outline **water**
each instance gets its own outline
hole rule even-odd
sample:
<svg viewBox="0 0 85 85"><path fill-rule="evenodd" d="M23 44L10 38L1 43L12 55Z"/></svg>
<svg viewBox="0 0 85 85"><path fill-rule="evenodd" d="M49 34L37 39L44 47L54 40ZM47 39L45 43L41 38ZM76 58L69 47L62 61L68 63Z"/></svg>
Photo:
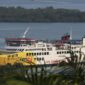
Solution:
<svg viewBox="0 0 85 85"><path fill-rule="evenodd" d="M34 39L38 40L37 39L43 40L42 39L44 40L47 39L52 40L56 39L60 39L62 35L63 35L68 32L69 34L71 29L72 29L72 35L73 39L82 39L82 38L85 34L85 23L0 23L0 47L2 47L6 44L3 42L5 42L4 40L5 38L22 37L24 32L28 26L30 29L26 36L27 37Z"/></svg>

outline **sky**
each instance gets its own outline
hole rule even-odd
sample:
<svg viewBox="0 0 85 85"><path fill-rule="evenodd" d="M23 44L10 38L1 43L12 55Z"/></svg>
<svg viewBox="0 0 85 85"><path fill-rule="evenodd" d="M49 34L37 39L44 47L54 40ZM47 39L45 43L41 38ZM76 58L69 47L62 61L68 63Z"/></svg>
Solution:
<svg viewBox="0 0 85 85"><path fill-rule="evenodd" d="M0 6L8 6L6 7L12 6L16 6L14 7L20 6L26 8L42 8L51 6L55 8L60 8L73 9L78 9L82 11L85 11L85 0L0 0Z"/></svg>

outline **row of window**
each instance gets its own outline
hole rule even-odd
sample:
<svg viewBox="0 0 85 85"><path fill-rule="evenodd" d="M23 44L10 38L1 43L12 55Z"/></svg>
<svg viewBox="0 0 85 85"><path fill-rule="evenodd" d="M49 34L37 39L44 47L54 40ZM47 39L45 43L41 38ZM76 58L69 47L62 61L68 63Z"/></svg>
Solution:
<svg viewBox="0 0 85 85"><path fill-rule="evenodd" d="M47 48L47 50L52 51L52 48Z"/></svg>
<svg viewBox="0 0 85 85"><path fill-rule="evenodd" d="M40 61L44 61L44 58L42 57L38 58L34 58L34 60ZM22 58L19 60L23 61L27 61L27 58Z"/></svg>
<svg viewBox="0 0 85 85"><path fill-rule="evenodd" d="M38 53L27 53L26 56L31 56L42 55L49 55L49 52L40 52Z"/></svg>
<svg viewBox="0 0 85 85"><path fill-rule="evenodd" d="M25 51L32 51L39 50L46 51L46 49L44 48L40 49L42 48L39 48L35 49L26 49ZM23 51L25 50L23 49L8 49L6 50L15 51Z"/></svg>
<svg viewBox="0 0 85 85"><path fill-rule="evenodd" d="M76 49L76 47L71 47L71 49Z"/></svg>
<svg viewBox="0 0 85 85"><path fill-rule="evenodd" d="M13 51L24 51L24 49L8 49L6 50Z"/></svg>
<svg viewBox="0 0 85 85"><path fill-rule="evenodd" d="M38 53L26 53L26 56L32 56L43 55L49 55L49 52L40 52ZM15 57L18 57L18 54L14 54L16 55L8 55L8 57L13 57L11 58Z"/></svg>
<svg viewBox="0 0 85 85"><path fill-rule="evenodd" d="M68 49L76 49L76 47L70 47L69 45Z"/></svg>
<svg viewBox="0 0 85 85"><path fill-rule="evenodd" d="M40 58L34 58L34 60L40 61L44 61L44 58L42 57Z"/></svg>
<svg viewBox="0 0 85 85"><path fill-rule="evenodd" d="M25 51L32 51L39 50L46 51L46 49L44 48L39 48L35 49L26 49ZM8 49L6 50L15 51L23 51L25 50L23 49ZM47 48L47 50L51 51L53 49L51 48Z"/></svg>
<svg viewBox="0 0 85 85"><path fill-rule="evenodd" d="M8 57L13 57L11 58L15 57L18 57L18 54L14 54L16 55L8 55Z"/></svg>
<svg viewBox="0 0 85 85"><path fill-rule="evenodd" d="M39 50L46 51L46 49L44 48L40 49L42 48L39 48L35 49L27 49L24 51L28 51L33 50L31 51Z"/></svg>
<svg viewBox="0 0 85 85"><path fill-rule="evenodd" d="M69 51L61 51L57 52L57 54L69 54L71 52ZM75 53L79 53L79 51L72 51Z"/></svg>
<svg viewBox="0 0 85 85"><path fill-rule="evenodd" d="M33 51L38 50L46 51L46 48L39 48L35 49L26 49L25 51L33 50L31 51L35 50ZM47 50L51 51L53 49L51 48L47 48Z"/></svg>

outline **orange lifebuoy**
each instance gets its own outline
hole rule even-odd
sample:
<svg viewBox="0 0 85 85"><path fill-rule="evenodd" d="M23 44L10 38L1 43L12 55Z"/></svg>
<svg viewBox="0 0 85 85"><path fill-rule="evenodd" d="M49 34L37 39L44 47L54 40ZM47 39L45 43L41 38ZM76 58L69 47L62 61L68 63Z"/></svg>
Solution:
<svg viewBox="0 0 85 85"><path fill-rule="evenodd" d="M28 57L27 61L28 60L30 62L32 62L32 57Z"/></svg>

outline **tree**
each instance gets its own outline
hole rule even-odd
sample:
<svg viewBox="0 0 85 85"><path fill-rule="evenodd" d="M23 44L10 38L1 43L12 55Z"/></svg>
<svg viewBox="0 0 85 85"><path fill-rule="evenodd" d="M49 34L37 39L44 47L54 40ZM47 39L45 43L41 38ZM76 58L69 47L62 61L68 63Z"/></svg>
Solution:
<svg viewBox="0 0 85 85"><path fill-rule="evenodd" d="M75 52L74 53L71 49L70 51L70 58L67 58L67 63L64 64L64 69L63 74L65 78L65 80L71 81L70 82L70 84L74 85L72 84L77 85L84 85L85 83L85 74L84 76L85 71L84 73L85 67L85 56L82 56L80 51L79 54L81 56L76 55Z"/></svg>

